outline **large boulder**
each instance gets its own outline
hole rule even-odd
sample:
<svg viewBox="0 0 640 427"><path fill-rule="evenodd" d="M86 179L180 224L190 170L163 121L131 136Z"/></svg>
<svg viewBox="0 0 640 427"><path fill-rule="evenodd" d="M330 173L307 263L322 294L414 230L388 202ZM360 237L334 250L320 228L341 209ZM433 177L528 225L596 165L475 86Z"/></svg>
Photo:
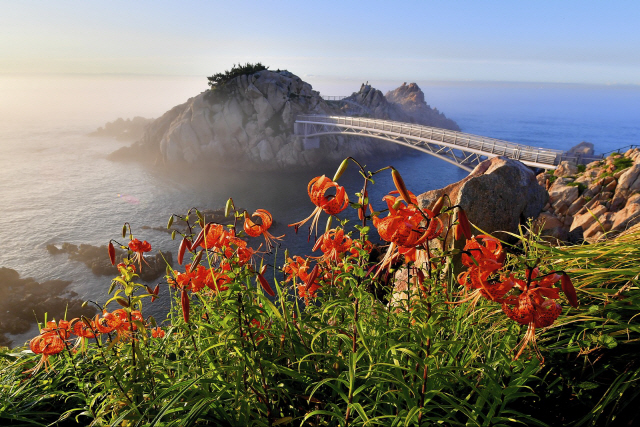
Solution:
<svg viewBox="0 0 640 427"><path fill-rule="evenodd" d="M448 194L453 204L461 206L465 211L470 222L484 232L494 234L500 238L509 239L508 235L502 232L518 233L518 225L525 223L529 218L536 218L547 202L548 194L536 181L536 177L532 170L518 161L502 157L495 157L479 164L465 179L441 189L429 191L418 196L418 200L421 207L429 209L442 194Z"/></svg>

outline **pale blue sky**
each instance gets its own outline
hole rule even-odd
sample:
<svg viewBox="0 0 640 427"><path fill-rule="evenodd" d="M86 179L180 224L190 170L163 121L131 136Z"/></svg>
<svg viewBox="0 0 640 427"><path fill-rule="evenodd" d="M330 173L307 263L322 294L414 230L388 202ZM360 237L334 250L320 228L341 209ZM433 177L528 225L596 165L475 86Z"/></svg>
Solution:
<svg viewBox="0 0 640 427"><path fill-rule="evenodd" d="M99 74L107 73L205 76L227 69L234 63L260 61L274 69L287 69L308 80L479 81L506 81L623 84L640 84L640 1L386 1L331 1L313 2L291 1L59 1L0 0L0 73L66 73Z"/></svg>

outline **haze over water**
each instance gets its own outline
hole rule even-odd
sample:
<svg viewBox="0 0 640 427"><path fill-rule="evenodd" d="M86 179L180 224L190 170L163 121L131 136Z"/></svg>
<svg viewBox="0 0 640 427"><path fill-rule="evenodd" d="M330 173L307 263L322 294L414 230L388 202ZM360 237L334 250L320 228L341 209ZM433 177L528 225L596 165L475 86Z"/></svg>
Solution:
<svg viewBox="0 0 640 427"><path fill-rule="evenodd" d="M190 171L175 171L171 166L149 169L135 163L116 163L106 160L106 156L126 143L107 138L87 137L88 133L119 117L158 117L167 110L206 89L206 79L201 77L105 76L4 76L0 80L0 265L17 270L22 277L32 277L39 282L54 279L73 280L69 289L79 293L81 297L104 301L110 278L95 276L81 263L67 260L67 255L50 255L45 248L48 243L85 243L100 246L119 235L123 222L131 222L135 236L150 241L155 249L177 251L177 244L164 232L140 229L143 225L163 227L171 213L183 213L191 207L216 209L223 206L228 197L233 197L237 206L251 210L265 208L272 212L278 224L272 234L288 234L285 245L298 255L311 255L303 230L298 237L285 225L306 217L313 208L306 194L306 183L319 173L333 174L336 165L328 169L292 175L280 174L262 174L195 168ZM640 142L640 89L635 86L419 82L427 102L458 122L463 131L529 145L566 149L584 140L595 143L597 152L605 152ZM418 151L390 162L401 171L409 188L417 193L441 187L464 177L466 172ZM352 86L302 77L325 95L347 95L360 88L356 81ZM391 189L391 179L384 173L377 181L370 199L379 205L382 195ZM351 195L362 187L354 168L343 179ZM403 82L385 82L371 84L385 93ZM389 164L390 160L363 160L372 170ZM162 313L168 303L166 297L163 303L151 308L150 313Z"/></svg>

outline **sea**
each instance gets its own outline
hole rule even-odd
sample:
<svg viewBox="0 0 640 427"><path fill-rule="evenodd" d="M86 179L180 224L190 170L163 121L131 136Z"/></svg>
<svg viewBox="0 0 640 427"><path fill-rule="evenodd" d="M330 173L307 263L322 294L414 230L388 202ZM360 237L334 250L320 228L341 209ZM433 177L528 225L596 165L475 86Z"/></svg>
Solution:
<svg viewBox="0 0 640 427"><path fill-rule="evenodd" d="M94 275L83 263L68 260L67 255L51 255L46 248L47 244L82 243L100 246L119 238L124 222L130 223L135 237L151 242L154 250L177 252L178 242L172 240L167 232L142 227L164 227L171 214L184 214L191 208L220 209L231 196L236 206L252 211L258 208L268 209L276 219L273 235L286 234L278 253L267 258L272 265L281 266L285 246L291 255L313 255L304 229L297 235L286 225L309 216L314 207L307 197L306 186L310 179L323 173L332 177L337 165L301 173L262 173L203 167L145 166L132 162L114 162L107 159L108 154L130 143L104 137L90 137L89 133L117 118L158 117L169 109L206 89L206 77L182 77L122 75L0 75L0 267L8 267L39 282L56 279L72 281L67 290L77 293L79 298L105 303L111 277ZM597 153L606 153L640 143L640 86L486 82L419 82L428 104L457 122L464 132L540 147L567 149L583 141L593 142ZM368 170L377 170L390 164L400 171L409 189L416 193L442 187L465 177L466 171L416 150L394 159L360 159ZM381 207L381 197L393 188L389 172L375 175L375 183L370 192L371 201ZM341 182L351 196L363 186L356 168L350 166ZM333 85L325 80L313 88L327 95L348 95L343 83ZM170 302L166 297L147 307L145 313L160 316L167 312ZM12 336L15 346L24 343L31 335ZM395 87L385 82L380 88L384 92ZM161 279L149 285L160 283L164 293L168 286Z"/></svg>

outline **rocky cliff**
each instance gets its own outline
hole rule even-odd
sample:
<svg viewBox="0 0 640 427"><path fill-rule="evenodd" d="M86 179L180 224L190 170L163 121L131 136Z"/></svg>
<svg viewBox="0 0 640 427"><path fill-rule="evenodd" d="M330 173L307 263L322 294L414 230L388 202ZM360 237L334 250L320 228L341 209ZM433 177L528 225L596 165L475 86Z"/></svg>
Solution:
<svg viewBox="0 0 640 427"><path fill-rule="evenodd" d="M409 116L409 121L420 124L457 131L461 130L455 121L448 118L436 108L432 108L426 103L424 93L415 82L408 84L405 82L395 90L387 92L385 98L391 103L400 107L405 114Z"/></svg>
<svg viewBox="0 0 640 427"><path fill-rule="evenodd" d="M592 242L607 237L612 237L640 222L640 149L634 148L623 154L615 153L600 161L595 161L579 169L564 162L552 173L544 173L537 176L539 184L549 190L549 202L535 224L543 234L557 240L574 243L583 239Z"/></svg>
<svg viewBox="0 0 640 427"><path fill-rule="evenodd" d="M367 85L342 102L326 102L310 85L288 71L275 71L263 70L252 74L241 75L224 83L224 88L206 91L171 109L147 127L143 137L133 145L115 153L110 157L117 160L138 159L151 159L157 162L182 162L193 163L205 161L229 167L258 170L288 170L314 167L326 162L336 162L348 156L364 158L376 155L399 154L402 149L397 145L373 139L336 135L324 136L309 144L293 134L293 125L298 114L366 115L378 118L433 125L447 125L449 129L458 129L457 125L424 103L424 95L415 84L402 86L392 93L395 102L389 102L381 92Z"/></svg>
<svg viewBox="0 0 640 427"><path fill-rule="evenodd" d="M403 82L403 85L385 95L380 91L367 84L362 84L359 91L340 101L336 102L340 107L343 114L350 115L355 115L413 123L459 131L460 129L456 122L446 117L436 109L432 109L424 100L424 94L416 83L407 84Z"/></svg>

